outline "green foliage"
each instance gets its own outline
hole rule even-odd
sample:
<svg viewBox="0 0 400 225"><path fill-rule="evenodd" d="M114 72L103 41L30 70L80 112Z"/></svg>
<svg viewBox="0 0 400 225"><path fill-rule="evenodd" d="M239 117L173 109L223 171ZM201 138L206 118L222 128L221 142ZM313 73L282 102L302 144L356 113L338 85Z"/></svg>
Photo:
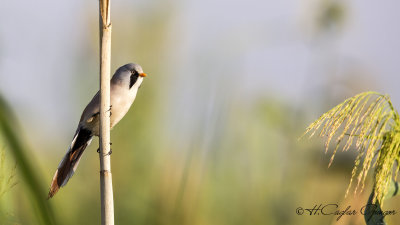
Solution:
<svg viewBox="0 0 400 225"><path fill-rule="evenodd" d="M387 194L389 185L393 176L396 177L400 166L394 162L399 159L400 148L400 122L398 113L393 107L389 97L375 92L364 92L346 100L323 115L308 127L305 134L309 133L311 138L320 129L319 137L326 137L325 148L326 146L326 153L332 140L336 135L335 146L329 165L330 166L339 147L343 151L347 151L351 146L355 146L358 152L357 156L348 188L346 192L346 197L350 189L354 178L357 177L357 184L354 191L356 193L358 189L363 190L366 177L372 166L375 167L374 180L375 189L374 202L378 200L383 203L383 198ZM374 157L378 160L373 161Z"/></svg>
<svg viewBox="0 0 400 225"><path fill-rule="evenodd" d="M8 191L17 184L17 181L15 180L16 170L16 164L10 171L5 165L6 161L5 156L5 151L1 149L0 150L0 198Z"/></svg>
<svg viewBox="0 0 400 225"><path fill-rule="evenodd" d="M28 188L27 188L32 206L35 209L33 214L37 216L37 224L55 224L54 216L51 208L49 204L46 200L46 192L42 182L38 173L38 170L34 159L33 154L28 154L29 151L23 146L23 142L19 136L23 133L18 128L18 123L14 116L10 108L0 96L0 131L2 132L4 139L7 143L7 146L17 162L18 168L19 171Z"/></svg>

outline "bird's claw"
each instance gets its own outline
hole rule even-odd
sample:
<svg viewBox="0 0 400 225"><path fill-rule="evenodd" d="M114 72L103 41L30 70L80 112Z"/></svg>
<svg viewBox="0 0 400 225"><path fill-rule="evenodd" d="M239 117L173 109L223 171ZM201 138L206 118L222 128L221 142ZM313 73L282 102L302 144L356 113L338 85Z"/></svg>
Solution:
<svg viewBox="0 0 400 225"><path fill-rule="evenodd" d="M110 105L109 109L105 112L110 112L110 115L109 115L111 118L112 112L111 113L112 105Z"/></svg>
<svg viewBox="0 0 400 225"><path fill-rule="evenodd" d="M112 107L112 105L110 105L109 110L108 108L107 112L110 111L111 111Z"/></svg>
<svg viewBox="0 0 400 225"><path fill-rule="evenodd" d="M106 154L104 155L111 155L112 153L112 149L110 149L110 151ZM100 153L100 149L97 149L97 153Z"/></svg>
<svg viewBox="0 0 400 225"><path fill-rule="evenodd" d="M112 154L112 150L110 147L110 151L105 155L111 155ZM97 153L100 153L100 148L98 148L97 151ZM111 147L112 143L112 142L109 143Z"/></svg>

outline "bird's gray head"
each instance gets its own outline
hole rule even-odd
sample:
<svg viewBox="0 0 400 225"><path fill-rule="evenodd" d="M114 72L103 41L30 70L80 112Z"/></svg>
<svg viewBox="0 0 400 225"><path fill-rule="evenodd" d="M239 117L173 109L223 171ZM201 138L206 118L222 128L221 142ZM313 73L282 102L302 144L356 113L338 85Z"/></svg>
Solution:
<svg viewBox="0 0 400 225"><path fill-rule="evenodd" d="M144 77L148 76L143 72L143 70L140 65L133 63L129 63L117 69L117 70L112 78L111 82L126 86L130 89L137 83L139 82L141 83Z"/></svg>

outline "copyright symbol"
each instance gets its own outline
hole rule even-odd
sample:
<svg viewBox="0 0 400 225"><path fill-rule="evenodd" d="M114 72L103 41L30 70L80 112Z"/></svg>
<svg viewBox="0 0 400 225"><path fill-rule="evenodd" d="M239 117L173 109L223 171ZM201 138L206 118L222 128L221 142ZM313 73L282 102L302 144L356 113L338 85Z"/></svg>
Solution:
<svg viewBox="0 0 400 225"><path fill-rule="evenodd" d="M301 207L298 207L296 210L296 214L299 215L303 215L304 211L305 210Z"/></svg>

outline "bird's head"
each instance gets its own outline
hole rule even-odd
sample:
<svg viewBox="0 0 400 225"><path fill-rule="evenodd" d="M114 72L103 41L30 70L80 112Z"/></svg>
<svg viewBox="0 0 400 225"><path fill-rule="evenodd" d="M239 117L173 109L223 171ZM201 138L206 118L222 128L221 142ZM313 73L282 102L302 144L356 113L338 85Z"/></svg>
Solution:
<svg viewBox="0 0 400 225"><path fill-rule="evenodd" d="M130 90L133 86L134 87L138 88L143 80L143 78L147 76L143 71L142 67L140 65L133 63L129 63L117 69L112 79L112 82L116 82L124 86L127 86Z"/></svg>

